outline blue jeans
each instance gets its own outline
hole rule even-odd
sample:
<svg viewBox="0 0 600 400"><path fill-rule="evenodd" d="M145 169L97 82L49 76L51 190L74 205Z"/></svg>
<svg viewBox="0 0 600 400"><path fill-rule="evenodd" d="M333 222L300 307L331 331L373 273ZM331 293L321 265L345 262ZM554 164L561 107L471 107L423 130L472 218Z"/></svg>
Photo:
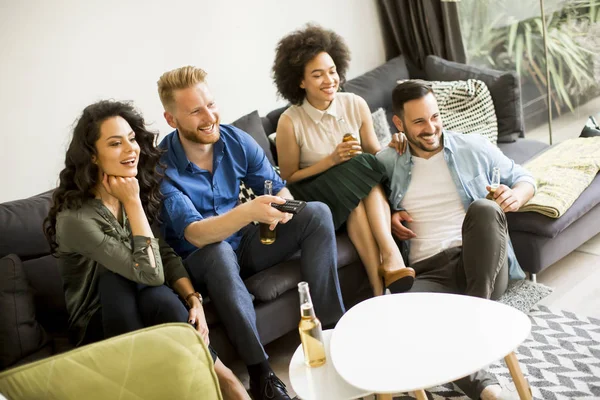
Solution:
<svg viewBox="0 0 600 400"><path fill-rule="evenodd" d="M287 223L277 226L277 239L273 244L266 246L260 242L259 227L251 224L243 229L243 235L239 246L235 251L227 241L210 244L197 250L187 257L184 263L195 286L206 292L213 303L231 341L246 365L253 365L268 359L261 343L256 326L256 317L251 296L244 284L243 279L288 259L299 250L301 251L301 278L309 283L311 293L316 313L324 325L336 322L345 311L340 290L337 271L337 247L331 212L325 204L318 202L309 202L304 210Z"/></svg>

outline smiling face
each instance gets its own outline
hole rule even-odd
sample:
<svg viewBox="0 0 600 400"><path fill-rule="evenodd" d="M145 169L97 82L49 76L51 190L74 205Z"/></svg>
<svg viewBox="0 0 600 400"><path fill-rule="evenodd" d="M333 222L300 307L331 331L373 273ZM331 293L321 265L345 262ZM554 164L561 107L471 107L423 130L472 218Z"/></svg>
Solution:
<svg viewBox="0 0 600 400"><path fill-rule="evenodd" d="M136 177L138 172L137 168L139 160L140 148L136 141L135 134L127 121L119 116L115 116L107 119L101 123L100 130L100 135L95 144L96 150L96 155L91 159L97 165L101 173L105 173L112 176L131 177Z"/></svg>
<svg viewBox="0 0 600 400"><path fill-rule="evenodd" d="M429 158L442 150L442 134L443 126L437 102L433 93L429 93L423 97L414 100L408 101L403 106L404 114L402 119L395 114L392 121L400 131L405 133L414 155L423 158Z"/></svg>
<svg viewBox="0 0 600 400"><path fill-rule="evenodd" d="M340 79L334 62L330 55L325 52L321 52L305 65L304 72L304 76L301 82L300 87L306 90L306 98L315 108L323 110L328 108L338 91Z"/></svg>
<svg viewBox="0 0 600 400"><path fill-rule="evenodd" d="M171 112L165 110L165 117L170 126L177 129L184 138L192 142L202 144L211 144L217 142L220 136L219 125L220 119L218 109L211 93L206 83L202 82L195 85L189 88L175 90L173 94L174 100Z"/></svg>

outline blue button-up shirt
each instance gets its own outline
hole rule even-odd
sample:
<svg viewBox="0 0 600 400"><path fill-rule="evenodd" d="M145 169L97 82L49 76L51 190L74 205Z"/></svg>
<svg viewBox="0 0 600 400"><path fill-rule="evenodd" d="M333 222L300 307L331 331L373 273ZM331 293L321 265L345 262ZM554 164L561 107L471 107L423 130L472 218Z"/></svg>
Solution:
<svg viewBox="0 0 600 400"><path fill-rule="evenodd" d="M476 134L465 135L444 130L443 135L444 156L461 200L466 211L470 204L475 200L485 198L488 193L486 187L490 184L494 167L498 167L501 175L501 183L512 188L517 182L528 182L535 188L535 180L528 171L507 157L484 137ZM378 160L384 165L388 179L388 192L390 204L393 210L403 210L401 204L411 181L412 157L409 147L404 154L398 155L394 149L386 148L377 154ZM509 239L508 253L509 273L511 279L524 279L525 275L516 258L512 244Z"/></svg>
<svg viewBox="0 0 600 400"><path fill-rule="evenodd" d="M220 124L220 138L213 146L213 172L202 169L188 160L181 143L177 129L161 141L159 147L166 150L160 161L166 166L165 177L161 185L161 191L164 197L161 213L161 229L165 239L181 257L186 257L197 248L184 238L185 228L191 223L215 216L225 214L238 204L239 186L242 180L258 195L264 194L264 180L273 181L273 193L277 193L285 186L285 182L274 171L263 150L250 135L233 126ZM241 238L240 232L236 232L225 240L236 250Z"/></svg>

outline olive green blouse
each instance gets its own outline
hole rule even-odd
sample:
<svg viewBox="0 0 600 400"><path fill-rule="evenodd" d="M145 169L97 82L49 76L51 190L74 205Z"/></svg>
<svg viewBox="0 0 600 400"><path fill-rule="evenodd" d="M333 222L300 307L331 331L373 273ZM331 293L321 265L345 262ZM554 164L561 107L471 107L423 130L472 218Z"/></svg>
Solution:
<svg viewBox="0 0 600 400"><path fill-rule="evenodd" d="M69 329L75 342L79 345L85 336L88 324L94 314L100 310L100 298L98 290L98 279L104 268L135 282L158 287L166 282L170 286L181 277L189 277L180 257L161 239L133 235L126 215L123 210L123 224L119 223L112 213L105 207L101 200L89 199L79 209L62 211L57 215L56 232L58 263L63 282L66 304L69 315ZM152 267L147 250L148 246L152 247L155 259L155 268Z"/></svg>

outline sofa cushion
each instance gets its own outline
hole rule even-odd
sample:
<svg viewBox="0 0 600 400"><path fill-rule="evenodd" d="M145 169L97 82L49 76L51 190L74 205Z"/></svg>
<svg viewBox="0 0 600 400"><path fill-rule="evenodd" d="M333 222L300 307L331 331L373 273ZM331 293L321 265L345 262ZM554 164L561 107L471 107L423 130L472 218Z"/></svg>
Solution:
<svg viewBox="0 0 600 400"><path fill-rule="evenodd" d="M362 97L373 111L379 108L390 109L391 105L392 92L395 87L398 80L410 78L406 65L405 60L403 56L399 56L390 60L384 64L366 73L348 81L343 86L344 91L354 93Z"/></svg>
<svg viewBox="0 0 600 400"><path fill-rule="evenodd" d="M23 267L26 275L34 298L38 321L49 331L54 332L61 332L67 329L68 314L66 307L61 277L56 258L50 255L39 258L23 261Z"/></svg>
<svg viewBox="0 0 600 400"><path fill-rule="evenodd" d="M388 145L392 138L391 129L387 119L387 114L385 109L380 108L373 112L372 115L373 127L379 143L382 148Z"/></svg>
<svg viewBox="0 0 600 400"><path fill-rule="evenodd" d="M428 80L452 81L457 80L477 79L482 81L487 85L492 96L498 122L498 142L509 142L524 134L524 131L519 79L515 72L504 72L448 61L436 56L427 56L425 66L425 72Z"/></svg>
<svg viewBox="0 0 600 400"><path fill-rule="evenodd" d="M381 108L385 108L388 118L388 122L393 129L391 106L392 92L395 87L398 80L405 79L409 79L409 74L406 65L405 60L403 56L399 56L390 60L384 64L364 74L345 83L343 87L343 91L355 93L360 96L366 101L369 106L371 111Z"/></svg>
<svg viewBox="0 0 600 400"><path fill-rule="evenodd" d="M474 79L469 79L464 81L432 81L431 85L439 106L440 116L446 129L465 134L478 134L485 137L493 144L497 144L498 134L497 119L492 99L489 90L484 82Z"/></svg>
<svg viewBox="0 0 600 400"><path fill-rule="evenodd" d="M297 252L292 258L271 268L268 268L256 274L245 280L245 284L249 292L254 295L257 301L265 302L272 301L287 291L295 288L298 283L302 280L299 260L300 256ZM338 261L337 265L339 269L358 260L358 254L346 233L338 233L336 237L338 257Z"/></svg>
<svg viewBox="0 0 600 400"><path fill-rule="evenodd" d="M510 143L498 143L499 149L509 158L518 164L523 164L550 147L548 144L536 140L524 139L518 139Z"/></svg>
<svg viewBox="0 0 600 400"><path fill-rule="evenodd" d="M246 115L241 117L232 123L230 124L250 134L261 147L272 165L276 165L267 136L263 127L262 121L257 111L256 110Z"/></svg>
<svg viewBox="0 0 600 400"><path fill-rule="evenodd" d="M23 260L49 254L50 250L43 232L42 224L48 213L51 203L52 190L29 198L4 203L0 204L0 258L11 253L16 254Z"/></svg>
<svg viewBox="0 0 600 400"><path fill-rule="evenodd" d="M535 212L512 213L508 213L507 217L509 228L511 232L515 231L526 232L550 238L554 238L573 223L582 217L599 203L600 205L600 175L597 175L590 185L586 188L575 202L571 206L560 218L554 219Z"/></svg>
<svg viewBox="0 0 600 400"><path fill-rule="evenodd" d="M0 259L0 337L1 341L0 352L0 369L3 369L46 346L48 342L48 338L44 330L35 319L35 310L33 296L29 288L26 276L20 259L16 255L12 254Z"/></svg>

